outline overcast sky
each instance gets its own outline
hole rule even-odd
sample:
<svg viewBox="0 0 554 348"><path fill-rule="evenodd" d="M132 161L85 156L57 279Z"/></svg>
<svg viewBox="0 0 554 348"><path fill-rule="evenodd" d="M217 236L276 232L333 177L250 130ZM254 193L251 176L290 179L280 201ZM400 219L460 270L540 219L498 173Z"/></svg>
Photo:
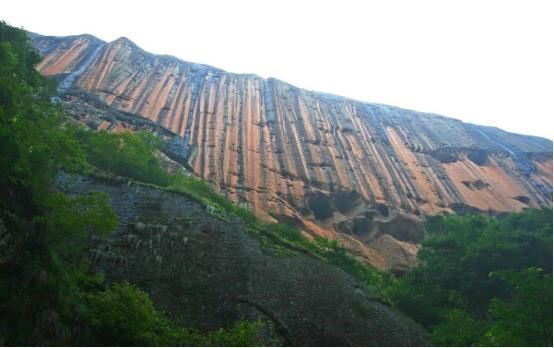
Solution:
<svg viewBox="0 0 554 348"><path fill-rule="evenodd" d="M155 53L173 55L188 61L212 65L232 72L257 74L263 77L275 77L301 87L345 96L369 102L383 103L426 112L432 112L474 123L495 126L514 132L554 138L554 1L413 1L321 1L260 1L114 1L55 1L4 0L0 6L0 18L11 24L45 35L65 35L89 33L109 42L124 35L146 50Z"/></svg>

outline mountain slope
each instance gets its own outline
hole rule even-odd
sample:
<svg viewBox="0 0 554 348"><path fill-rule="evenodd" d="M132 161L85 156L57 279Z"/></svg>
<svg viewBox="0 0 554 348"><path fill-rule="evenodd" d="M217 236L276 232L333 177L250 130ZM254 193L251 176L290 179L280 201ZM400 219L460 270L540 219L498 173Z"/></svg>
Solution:
<svg viewBox="0 0 554 348"><path fill-rule="evenodd" d="M395 309L376 300L371 289L350 275L301 249L294 250L279 240L269 240L248 231L246 223L235 215L224 212L213 214L201 203L185 195L139 184L129 183L129 179L59 175L57 186L72 196L94 191L106 193L119 220L118 227L110 238L92 237L89 252L93 270L105 275L110 282L128 281L146 291L161 309L183 320L186 325L204 330L214 330L242 319L272 321L285 346L422 346L428 344L428 335L421 327Z"/></svg>
<svg viewBox="0 0 554 348"><path fill-rule="evenodd" d="M89 92L113 109L143 116L176 133L196 149L189 161L194 172L213 183L232 201L246 204L262 218L288 221L311 233L338 239L358 255L377 267L401 271L414 264L419 242L423 236L422 217L440 213L474 210L504 212L552 205L552 142L542 138L512 134L496 128L476 126L452 119L383 105L365 103L331 95L303 90L278 80L229 73L213 67L185 62L171 56L157 56L144 51L124 37L107 44L89 35L62 37L49 37L32 34L33 43L44 57L38 68L44 75L59 77L61 93L76 87Z"/></svg>

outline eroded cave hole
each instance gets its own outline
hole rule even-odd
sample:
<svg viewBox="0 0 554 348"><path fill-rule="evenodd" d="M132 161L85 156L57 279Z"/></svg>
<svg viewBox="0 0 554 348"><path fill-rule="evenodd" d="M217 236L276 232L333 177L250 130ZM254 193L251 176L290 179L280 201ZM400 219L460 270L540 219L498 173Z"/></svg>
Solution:
<svg viewBox="0 0 554 348"><path fill-rule="evenodd" d="M481 166L485 165L488 159L488 155L486 151L485 150L477 149L473 149L475 150L470 150L467 155L469 160L470 160L477 165Z"/></svg>
<svg viewBox="0 0 554 348"><path fill-rule="evenodd" d="M431 151L431 156L433 157L442 163L452 163L458 161L458 157L455 151L451 149L439 149L432 152Z"/></svg>
<svg viewBox="0 0 554 348"><path fill-rule="evenodd" d="M530 202L530 198L526 196L520 195L521 196L512 197L516 200L525 204L528 204Z"/></svg>
<svg viewBox="0 0 554 348"><path fill-rule="evenodd" d="M364 216L359 216L361 217L356 217L353 222L353 230L352 230L354 234L359 236L364 234L369 231L369 230L371 226L371 220Z"/></svg>
<svg viewBox="0 0 554 348"><path fill-rule="evenodd" d="M340 191L335 194L334 199L334 205L338 211L344 214L350 211L355 207L358 202L360 198L360 194L355 191Z"/></svg>
<svg viewBox="0 0 554 348"><path fill-rule="evenodd" d="M388 217L389 215L389 210L388 206L382 203L377 203L375 206L376 210L384 217Z"/></svg>
<svg viewBox="0 0 554 348"><path fill-rule="evenodd" d="M320 192L316 192L311 195L308 200L309 207L313 211L314 215L317 220L325 220L333 215L333 206L330 198L326 195Z"/></svg>

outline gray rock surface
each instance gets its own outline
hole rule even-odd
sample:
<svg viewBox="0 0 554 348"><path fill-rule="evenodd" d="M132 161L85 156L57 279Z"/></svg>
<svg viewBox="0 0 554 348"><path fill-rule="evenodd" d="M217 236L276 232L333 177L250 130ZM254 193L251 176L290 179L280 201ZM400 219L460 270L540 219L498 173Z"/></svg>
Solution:
<svg viewBox="0 0 554 348"><path fill-rule="evenodd" d="M91 191L106 192L109 196L111 205L119 217L119 226L109 239L93 237L90 242L90 256L95 271L104 273L109 281L127 280L147 291L158 306L174 316L183 318L186 324L208 330L226 326L239 319L260 319L272 321L286 344L297 346L417 346L427 344L426 332L411 320L394 309L375 300L368 288L344 272L311 255L303 254L272 243L249 232L241 219L221 212L209 213L204 205L184 195L114 179L81 177L70 177L62 173L57 185L69 194L80 194Z"/></svg>

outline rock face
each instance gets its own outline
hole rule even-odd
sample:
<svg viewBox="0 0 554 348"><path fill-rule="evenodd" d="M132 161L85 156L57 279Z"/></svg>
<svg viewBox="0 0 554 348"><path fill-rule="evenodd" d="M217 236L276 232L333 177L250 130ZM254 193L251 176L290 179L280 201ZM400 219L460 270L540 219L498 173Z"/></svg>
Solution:
<svg viewBox="0 0 554 348"><path fill-rule="evenodd" d="M108 281L127 280L147 291L153 300L161 309L184 319L186 325L208 330L227 326L239 319L266 320L273 323L285 346L420 346L428 344L427 335L422 328L396 310L373 299L371 290L344 272L313 256L288 249L286 245L270 243L247 231L243 222L235 216L227 215L222 218L209 213L205 206L183 195L107 178L71 177L60 175L57 186L69 194L80 194L92 191L106 192L109 196L110 203L120 219L118 227L110 239L92 238L89 250L93 269L106 275Z"/></svg>
<svg viewBox="0 0 554 348"><path fill-rule="evenodd" d="M403 269L405 263L413 265L416 259L409 256L402 260L396 255L386 257L393 250L416 249L422 235L421 223L427 215L473 210L489 212L507 212L552 205L552 142L546 139L509 133L496 128L477 126L441 116L411 111L384 105L364 103L336 96L303 90L276 79L229 73L213 67L185 62L170 56L159 56L147 53L124 37L107 44L89 35L66 37L45 37L34 34L31 39L44 57L38 68L43 74L61 79L60 91L76 87L91 94L113 109L142 116L178 135L195 149L196 156L190 161L191 168L197 175L210 181L233 202L245 203L259 216L268 220L276 219L294 224L310 233L338 239L360 257L378 267ZM393 238L381 238L385 233Z"/></svg>

